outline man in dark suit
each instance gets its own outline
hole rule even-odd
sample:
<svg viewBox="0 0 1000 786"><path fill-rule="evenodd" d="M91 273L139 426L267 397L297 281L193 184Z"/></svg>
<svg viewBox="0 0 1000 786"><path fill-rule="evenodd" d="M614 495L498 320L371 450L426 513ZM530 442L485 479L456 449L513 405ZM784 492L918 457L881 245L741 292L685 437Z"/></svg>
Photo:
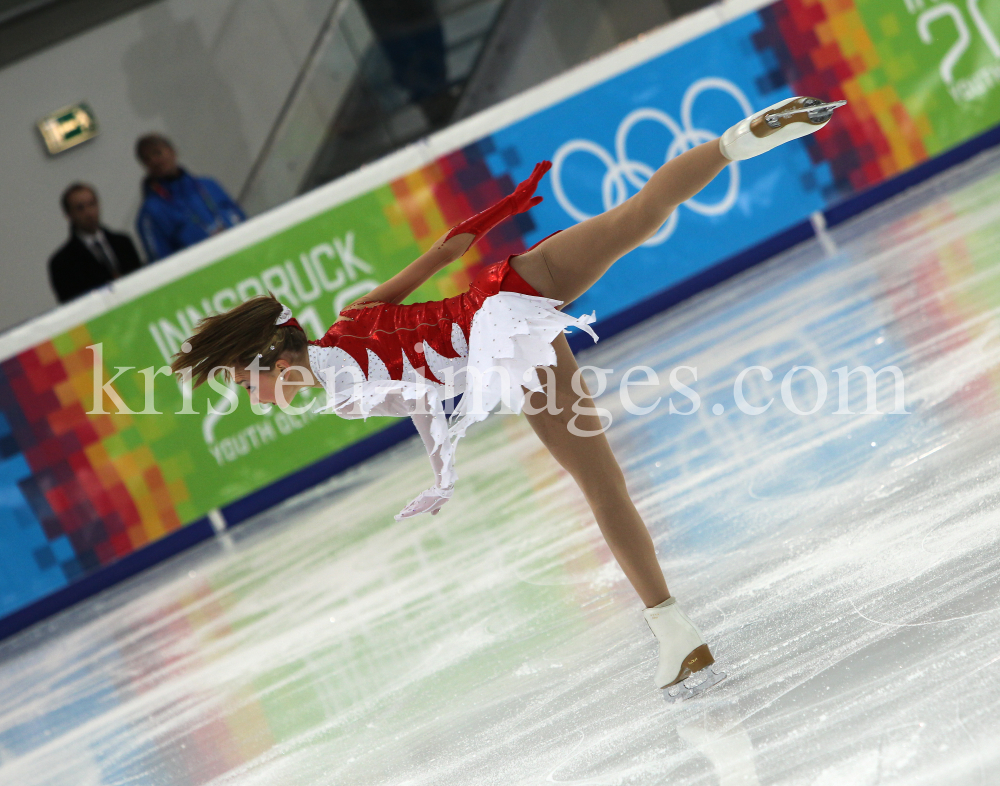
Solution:
<svg viewBox="0 0 1000 786"><path fill-rule="evenodd" d="M60 303L64 303L137 269L142 265L133 242L127 235L115 233L101 225L98 197L93 187L82 183L74 183L65 190L61 199L62 208L70 223L70 239L49 259L49 272L51 284Z"/></svg>

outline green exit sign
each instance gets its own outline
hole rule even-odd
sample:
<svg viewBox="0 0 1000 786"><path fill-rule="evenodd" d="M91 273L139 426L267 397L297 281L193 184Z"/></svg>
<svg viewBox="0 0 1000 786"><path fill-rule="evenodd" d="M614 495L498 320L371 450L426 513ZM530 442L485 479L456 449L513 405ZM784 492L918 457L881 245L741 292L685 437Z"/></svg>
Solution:
<svg viewBox="0 0 1000 786"><path fill-rule="evenodd" d="M86 103L78 103L56 111L38 121L37 126L50 154L55 155L95 137L98 132L97 122L91 109Z"/></svg>

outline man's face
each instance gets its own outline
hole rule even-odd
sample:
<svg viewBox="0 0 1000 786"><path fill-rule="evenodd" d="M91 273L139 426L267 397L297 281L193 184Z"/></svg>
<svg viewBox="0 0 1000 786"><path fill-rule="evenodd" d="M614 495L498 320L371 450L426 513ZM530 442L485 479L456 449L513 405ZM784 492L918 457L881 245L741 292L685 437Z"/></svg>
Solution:
<svg viewBox="0 0 1000 786"><path fill-rule="evenodd" d="M98 199L90 189L78 189L69 195L67 202L67 214L72 226L76 230L89 234L96 232L100 224L100 215Z"/></svg>
<svg viewBox="0 0 1000 786"><path fill-rule="evenodd" d="M177 159L175 151L169 146L161 142L157 142L144 148L142 158L142 163L148 175L156 179L170 178L177 174Z"/></svg>

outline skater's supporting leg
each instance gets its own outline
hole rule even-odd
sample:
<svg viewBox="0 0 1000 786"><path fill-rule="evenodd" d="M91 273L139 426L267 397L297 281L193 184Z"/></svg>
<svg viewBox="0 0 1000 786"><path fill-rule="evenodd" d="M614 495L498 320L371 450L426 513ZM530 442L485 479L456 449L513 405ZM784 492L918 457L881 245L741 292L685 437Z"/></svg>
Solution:
<svg viewBox="0 0 1000 786"><path fill-rule="evenodd" d="M596 282L615 261L650 238L678 206L698 193L731 162L723 156L716 138L678 156L661 166L640 191L621 205L561 232L511 262L512 267L543 296L568 302L577 298Z"/></svg>
<svg viewBox="0 0 1000 786"><path fill-rule="evenodd" d="M546 397L539 393L530 394L529 405L532 411L542 410L534 415L526 413L528 421L555 459L572 475L585 495L604 537L616 559L645 605L652 608L669 598L669 592L648 531L629 495L622 472L603 433L587 436L575 435L567 426L574 415L573 406L578 398L572 389L572 377L578 367L565 337L561 334L553 343L557 356L557 364L554 369L555 392L553 397L562 414L552 414L545 410ZM593 433L601 430L600 419L595 415L579 415L574 423L579 430ZM579 407L592 410L593 402L589 397L579 398Z"/></svg>
<svg viewBox="0 0 1000 786"><path fill-rule="evenodd" d="M619 258L651 237L677 206L701 191L731 160L744 160L824 127L836 105L820 105L819 100L799 97L764 109L733 127L724 136L686 152L662 166L636 196L619 206L546 240L534 249L512 260L513 268L542 295L567 302L578 298ZM572 378L578 367L562 334L553 343L557 355L552 392L560 414L547 412L545 393L530 393L526 410L529 422L557 461L570 472L586 496L606 540L624 572L647 607L644 616L659 643L659 661L654 683L661 688L670 688L694 673L708 674L698 685L682 685L675 693L665 692L667 700L688 698L705 691L726 677L712 666L714 659L700 632L669 595L649 533L629 497L622 473L603 433L587 437L569 429L577 394L572 390ZM578 429L598 432L602 428L597 416L575 415ZM578 399L585 408L594 407L589 396Z"/></svg>

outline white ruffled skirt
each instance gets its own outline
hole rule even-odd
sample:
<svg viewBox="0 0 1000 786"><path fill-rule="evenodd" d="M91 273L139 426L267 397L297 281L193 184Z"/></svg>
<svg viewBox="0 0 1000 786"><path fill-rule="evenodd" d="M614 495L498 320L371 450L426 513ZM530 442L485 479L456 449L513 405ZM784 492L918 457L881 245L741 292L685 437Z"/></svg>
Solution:
<svg viewBox="0 0 1000 786"><path fill-rule="evenodd" d="M357 364L344 353L333 347L324 362L329 364L319 373L329 396L326 408L345 418L366 418L370 416L411 416L420 430L438 478L437 488L450 489L456 481L455 454L457 444L472 424L483 420L501 405L511 413L521 413L527 392L543 389L536 367L556 365L556 354L552 343L559 334L576 327L589 333L596 343L598 337L590 325L597 319L594 314L573 317L558 310L563 301L506 291L487 297L474 315L467 344L457 325L453 325L453 346L459 357L448 360L445 384L434 383L415 372L404 357L404 379L390 379L376 370L385 366L370 353L369 375L351 383L338 365ZM448 419L443 408L444 401L461 393L463 397ZM434 370L435 376L442 378L439 368Z"/></svg>

